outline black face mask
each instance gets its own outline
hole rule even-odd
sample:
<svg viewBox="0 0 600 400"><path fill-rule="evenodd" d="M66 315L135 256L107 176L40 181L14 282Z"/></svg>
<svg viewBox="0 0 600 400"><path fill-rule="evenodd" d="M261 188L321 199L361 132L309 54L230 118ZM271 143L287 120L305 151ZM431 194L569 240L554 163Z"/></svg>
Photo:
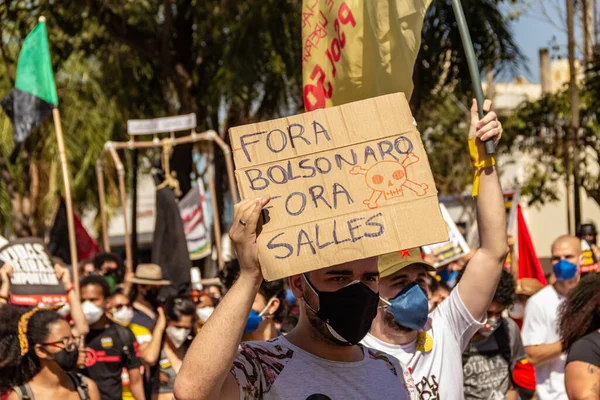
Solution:
<svg viewBox="0 0 600 400"><path fill-rule="evenodd" d="M52 354L52 360L60 367L64 370L68 372L74 370L77 364L79 353L77 346L73 346L73 349L69 351L66 348L56 353Z"/></svg>
<svg viewBox="0 0 600 400"><path fill-rule="evenodd" d="M362 282L353 283L334 292L326 292L318 291L310 282L307 277L303 273L304 278L309 286L319 298L319 311L315 310L305 301L308 307L312 309L320 319L327 324L330 332L336 339L342 343L352 345L359 343L366 335L370 329L373 320L377 314L379 299L379 295Z"/></svg>

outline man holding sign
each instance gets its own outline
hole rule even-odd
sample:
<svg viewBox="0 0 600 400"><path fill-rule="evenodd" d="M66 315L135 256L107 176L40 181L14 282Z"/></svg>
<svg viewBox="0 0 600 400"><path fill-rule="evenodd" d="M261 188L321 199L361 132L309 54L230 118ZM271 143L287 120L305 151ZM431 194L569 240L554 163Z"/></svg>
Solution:
<svg viewBox="0 0 600 400"><path fill-rule="evenodd" d="M435 399L463 399L462 353L473 335L484 326L487 310L498 284L507 252L506 222L502 192L493 159L483 160L485 152L481 142L491 138L497 143L502 133L502 128L494 112L490 112L491 101L484 102L484 110L487 114L480 122L475 101L471 109L470 144L471 155L476 171L473 191L476 197L477 217L481 246L474 254L457 288L428 317L428 304L426 296L419 286L430 267L411 251L401 251L380 257L380 293L382 304L369 335L364 339L363 344L391 354L397 358L405 368L411 371L420 398ZM480 146L474 147L476 138Z"/></svg>

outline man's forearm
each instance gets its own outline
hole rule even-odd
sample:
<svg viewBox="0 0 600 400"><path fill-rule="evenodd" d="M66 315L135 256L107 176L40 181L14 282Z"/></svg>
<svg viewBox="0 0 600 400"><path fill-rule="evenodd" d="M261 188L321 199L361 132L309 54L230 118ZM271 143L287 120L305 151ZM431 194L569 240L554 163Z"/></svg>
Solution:
<svg viewBox="0 0 600 400"><path fill-rule="evenodd" d="M137 369L133 369L128 371L130 380L130 389L134 398L137 400L145 400L145 395L143 383L143 379L139 368Z"/></svg>
<svg viewBox="0 0 600 400"><path fill-rule="evenodd" d="M498 262L503 264L508 250L506 227L506 217L502 189L499 180L498 173L495 167L489 167L481 172L479 191L476 203L477 218L480 240L480 250L484 250L488 256L497 258Z"/></svg>
<svg viewBox="0 0 600 400"><path fill-rule="evenodd" d="M68 300L70 307L71 311L70 311L73 321L77 336L86 336L89 332L89 325L82 310L81 303L74 290L70 290L68 294Z"/></svg>
<svg viewBox="0 0 600 400"><path fill-rule="evenodd" d="M151 366L153 366L157 361L161 350L162 342L162 338L164 331L164 329L156 325L152 334L152 338L149 344L140 350L142 360Z"/></svg>
<svg viewBox="0 0 600 400"><path fill-rule="evenodd" d="M7 281L2 281L0 284L0 307L4 306L3 305L8 303L8 299L10 292L10 281L6 280Z"/></svg>
<svg viewBox="0 0 600 400"><path fill-rule="evenodd" d="M534 366L538 366L547 362L555 359L560 356L563 352L562 347L560 342L554 342L556 343L531 346L526 346L525 348L528 358L529 362Z"/></svg>
<svg viewBox="0 0 600 400"><path fill-rule="evenodd" d="M218 397L235 359L237 351L250 310L262 280L243 272L195 338L186 355L175 382L175 397L184 399L192 397L199 399L218 398Z"/></svg>

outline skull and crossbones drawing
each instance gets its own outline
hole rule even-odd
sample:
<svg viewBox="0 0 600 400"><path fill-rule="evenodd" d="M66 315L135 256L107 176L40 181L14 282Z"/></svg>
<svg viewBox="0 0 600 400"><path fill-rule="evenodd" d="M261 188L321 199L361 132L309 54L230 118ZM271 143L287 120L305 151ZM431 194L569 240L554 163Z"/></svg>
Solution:
<svg viewBox="0 0 600 400"><path fill-rule="evenodd" d="M387 160L379 162L367 169L361 166L355 166L350 170L350 174L355 175L364 175L367 186L373 190L369 199L362 202L371 209L377 208L382 194L386 200L404 196L404 188L411 190L418 196L424 196L428 190L428 185L424 183L418 183L408 179L407 174L406 167L419 161L419 157L412 153L408 153L402 162Z"/></svg>

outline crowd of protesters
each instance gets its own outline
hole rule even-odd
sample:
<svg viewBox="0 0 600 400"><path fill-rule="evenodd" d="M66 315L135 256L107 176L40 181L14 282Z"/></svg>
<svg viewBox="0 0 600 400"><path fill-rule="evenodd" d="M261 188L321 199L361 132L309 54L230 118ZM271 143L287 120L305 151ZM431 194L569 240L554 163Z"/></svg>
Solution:
<svg viewBox="0 0 600 400"><path fill-rule="evenodd" d="M422 255L419 248L401 250L374 258L355 261L270 282L264 281L256 253L256 233L262 208L269 204L269 197L243 201L236 206L230 236L238 258L227 263L217 278L193 284L186 293L173 293L160 265L140 264L132 275L127 275L121 259L106 252L80 264L79 296L68 267L57 263L54 270L68 297L67 305L25 307L9 304L11 265L0 266L0 395L2 399L182 399L445 399L600 399L600 275L594 271L581 276L582 240L599 256L594 225L581 226L579 237L561 235L552 243L552 272L547 286L533 278L520 278L506 261L507 253L515 266L514 241L506 233L506 221L502 193L495 167L491 164L481 171L479 193L476 200L480 247L454 263L437 269L432 266L436 260ZM486 117L480 121L473 106L470 138L499 140L503 129L486 101Z"/></svg>

